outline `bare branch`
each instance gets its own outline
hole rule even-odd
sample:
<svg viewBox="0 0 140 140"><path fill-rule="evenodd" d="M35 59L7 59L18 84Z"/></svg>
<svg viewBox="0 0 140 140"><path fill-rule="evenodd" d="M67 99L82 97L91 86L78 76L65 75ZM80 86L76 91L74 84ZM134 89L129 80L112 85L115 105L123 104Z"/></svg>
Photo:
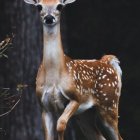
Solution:
<svg viewBox="0 0 140 140"><path fill-rule="evenodd" d="M12 95L10 93L10 89L8 88L1 88L0 91L0 112L1 110L0 114L0 117L2 117L9 114L16 106L20 101L21 100L22 92L24 89L28 87L28 85L24 84L18 84L16 88L16 91L19 93ZM2 113L3 112L5 113Z"/></svg>
<svg viewBox="0 0 140 140"><path fill-rule="evenodd" d="M4 39L4 40L0 42L0 58L3 57L7 57L5 58L9 57L5 54L4 55L5 51L9 48L9 45L11 45L14 37L13 33L12 36L9 37L9 36Z"/></svg>
<svg viewBox="0 0 140 140"><path fill-rule="evenodd" d="M18 93L14 95L10 95L10 91L9 93L10 89L8 88L3 88L5 89L1 88L0 93L0 109L1 113L0 111L0 117L2 117L9 114L16 106L20 101L22 93L21 91L20 94L18 90L17 89Z"/></svg>
<svg viewBox="0 0 140 140"><path fill-rule="evenodd" d="M16 106L20 101L20 98L11 109L5 113L1 114L0 117L2 117L8 115Z"/></svg>

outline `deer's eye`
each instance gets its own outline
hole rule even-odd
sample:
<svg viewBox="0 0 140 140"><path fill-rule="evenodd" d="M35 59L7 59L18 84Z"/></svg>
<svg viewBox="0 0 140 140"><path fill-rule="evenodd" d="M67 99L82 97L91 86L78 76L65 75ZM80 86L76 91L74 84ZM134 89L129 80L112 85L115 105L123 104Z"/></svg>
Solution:
<svg viewBox="0 0 140 140"><path fill-rule="evenodd" d="M42 9L43 8L42 5L38 4L37 7L38 11L40 12Z"/></svg>
<svg viewBox="0 0 140 140"><path fill-rule="evenodd" d="M63 9L64 5L60 4L58 4L56 8L59 12L60 11Z"/></svg>

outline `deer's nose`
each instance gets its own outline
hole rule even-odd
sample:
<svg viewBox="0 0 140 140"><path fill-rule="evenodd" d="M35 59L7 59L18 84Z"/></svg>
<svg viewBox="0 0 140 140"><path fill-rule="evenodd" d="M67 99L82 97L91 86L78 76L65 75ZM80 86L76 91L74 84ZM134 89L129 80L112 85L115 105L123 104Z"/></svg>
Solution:
<svg viewBox="0 0 140 140"><path fill-rule="evenodd" d="M55 22L55 18L51 15L48 15L44 17L45 23L48 24L53 24Z"/></svg>

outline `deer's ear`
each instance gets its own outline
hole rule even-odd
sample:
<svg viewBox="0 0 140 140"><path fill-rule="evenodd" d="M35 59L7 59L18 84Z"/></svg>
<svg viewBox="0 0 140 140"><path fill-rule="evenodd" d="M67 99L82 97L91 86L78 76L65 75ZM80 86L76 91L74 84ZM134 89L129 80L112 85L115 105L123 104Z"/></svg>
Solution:
<svg viewBox="0 0 140 140"><path fill-rule="evenodd" d="M34 4L38 3L38 0L24 0L24 2L27 2L25 3L36 5Z"/></svg>
<svg viewBox="0 0 140 140"><path fill-rule="evenodd" d="M63 0L63 2L65 5L68 4L75 2L77 0Z"/></svg>

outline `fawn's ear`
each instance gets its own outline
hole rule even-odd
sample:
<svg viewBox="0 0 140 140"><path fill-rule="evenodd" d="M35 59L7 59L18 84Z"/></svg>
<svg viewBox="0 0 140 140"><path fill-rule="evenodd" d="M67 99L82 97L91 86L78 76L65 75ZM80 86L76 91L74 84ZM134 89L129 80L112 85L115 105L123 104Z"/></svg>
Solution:
<svg viewBox="0 0 140 140"><path fill-rule="evenodd" d="M72 3L76 1L77 0L63 0L64 5Z"/></svg>
<svg viewBox="0 0 140 140"><path fill-rule="evenodd" d="M34 5L40 1L38 0L25 0L23 1L29 4L33 4Z"/></svg>

